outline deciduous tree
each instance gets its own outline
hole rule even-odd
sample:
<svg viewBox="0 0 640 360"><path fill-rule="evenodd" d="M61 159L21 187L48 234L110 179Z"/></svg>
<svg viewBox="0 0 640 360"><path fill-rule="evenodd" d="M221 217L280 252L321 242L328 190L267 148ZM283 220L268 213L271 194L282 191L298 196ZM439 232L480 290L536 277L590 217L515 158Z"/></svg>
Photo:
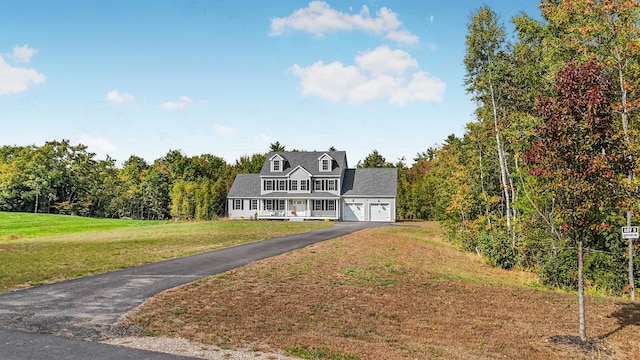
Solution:
<svg viewBox="0 0 640 360"><path fill-rule="evenodd" d="M558 207L557 222L560 231L566 238L577 246L578 256L579 331L581 340L586 341L584 290L584 267L583 256L585 245L594 240L594 233L609 228L608 215L618 207L624 191L620 186L619 174L631 167L622 140L622 134L616 132L615 119L611 105L613 89L609 74L593 61L583 65L571 65L557 74L553 96L541 99L539 110L544 120L542 125L537 129L532 147L525 154L525 160L533 175L546 178L545 184Z"/></svg>

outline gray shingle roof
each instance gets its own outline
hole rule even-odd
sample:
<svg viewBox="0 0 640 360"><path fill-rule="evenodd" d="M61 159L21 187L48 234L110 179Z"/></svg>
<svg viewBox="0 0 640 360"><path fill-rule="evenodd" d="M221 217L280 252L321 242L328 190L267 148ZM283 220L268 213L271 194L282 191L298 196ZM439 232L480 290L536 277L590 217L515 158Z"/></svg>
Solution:
<svg viewBox="0 0 640 360"><path fill-rule="evenodd" d="M323 175L339 175L343 169L348 169L347 160L345 151L313 151L311 152L270 152L268 155L260 173L262 175L284 176L300 165L306 170L314 176ZM319 168L319 163L318 159L324 154L327 154L334 159L331 172L321 172ZM282 172L272 172L270 166L270 159L277 154L286 160L284 162L284 167Z"/></svg>
<svg viewBox="0 0 640 360"><path fill-rule="evenodd" d="M339 174L344 169L341 192L343 196L371 196L396 197L397 191L398 172L396 168L368 168L350 169L346 168L346 156L344 152L314 152L310 153L286 152L280 152L279 154L290 162L282 173L270 173L269 161L265 162L262 173L258 174L238 174L228 194L228 198L298 198L302 197L309 198L329 198L337 196L328 193L294 194L279 193L277 192L261 196L261 184L260 175L265 174L274 174L285 175L300 164L308 171L315 175ZM317 159L324 153L328 154L335 159L337 164L345 168L336 168L333 172L319 172ZM270 153L268 159L276 153ZM294 161L298 161L291 167Z"/></svg>
<svg viewBox="0 0 640 360"><path fill-rule="evenodd" d="M398 172L396 168L360 168L356 169L346 169L342 186L342 194L345 196L382 196L395 197L397 193L397 184Z"/></svg>
<svg viewBox="0 0 640 360"><path fill-rule="evenodd" d="M260 178L258 174L237 174L235 180L228 194L228 198L241 198L260 197Z"/></svg>

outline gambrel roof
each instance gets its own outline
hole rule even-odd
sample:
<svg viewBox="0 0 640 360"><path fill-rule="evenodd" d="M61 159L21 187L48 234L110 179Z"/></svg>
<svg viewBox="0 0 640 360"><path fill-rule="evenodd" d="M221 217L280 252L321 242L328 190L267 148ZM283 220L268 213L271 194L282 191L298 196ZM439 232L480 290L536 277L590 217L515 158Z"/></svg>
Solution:
<svg viewBox="0 0 640 360"><path fill-rule="evenodd" d="M287 175L298 166L301 166L313 176L339 176L342 172L348 168L346 155L345 151L322 151L302 152L292 151L290 152L271 152L266 156L267 160L263 165L260 175L265 176L283 176ZM319 159L325 154L333 158L332 171L320 171L319 164ZM279 172L275 172L271 171L270 160L278 154L284 161L283 171Z"/></svg>

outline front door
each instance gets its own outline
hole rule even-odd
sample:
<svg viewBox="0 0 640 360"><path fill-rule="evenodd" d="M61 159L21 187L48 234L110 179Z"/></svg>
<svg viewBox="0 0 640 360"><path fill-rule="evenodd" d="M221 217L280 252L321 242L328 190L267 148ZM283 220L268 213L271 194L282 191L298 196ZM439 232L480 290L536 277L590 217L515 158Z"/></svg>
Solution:
<svg viewBox="0 0 640 360"><path fill-rule="evenodd" d="M290 207L292 216L307 216L306 211L306 204L307 204L306 200L291 200Z"/></svg>

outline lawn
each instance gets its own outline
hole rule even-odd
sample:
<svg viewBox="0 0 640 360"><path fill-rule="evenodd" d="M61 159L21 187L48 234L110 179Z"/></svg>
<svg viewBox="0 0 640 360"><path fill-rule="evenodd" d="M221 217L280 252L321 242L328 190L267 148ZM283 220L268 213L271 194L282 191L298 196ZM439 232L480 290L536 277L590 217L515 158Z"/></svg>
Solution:
<svg viewBox="0 0 640 360"><path fill-rule="evenodd" d="M419 226L393 226L365 230L262 261L169 291L151 299L129 316L128 324L145 328L147 336L189 339L193 343L249 351L277 352L315 359L560 359L575 358L640 359L640 306L620 299L587 297L587 329L589 336L599 339L591 351L562 343L574 339L578 331L577 294L546 289L539 284L533 274L492 268L476 255L458 250L443 240L439 226L434 223L420 223Z"/></svg>
<svg viewBox="0 0 640 360"><path fill-rule="evenodd" d="M97 219L84 217L59 215L22 213L0 212L0 244L9 240L56 235L62 235L80 232L132 228L157 225L167 222L153 221L144 221L113 219Z"/></svg>
<svg viewBox="0 0 640 360"><path fill-rule="evenodd" d="M239 221L183 222L140 221L113 219L95 219L70 216L0 212L0 292L91 274L113 270L262 239L309 231L332 225L321 222L304 222L300 223Z"/></svg>

